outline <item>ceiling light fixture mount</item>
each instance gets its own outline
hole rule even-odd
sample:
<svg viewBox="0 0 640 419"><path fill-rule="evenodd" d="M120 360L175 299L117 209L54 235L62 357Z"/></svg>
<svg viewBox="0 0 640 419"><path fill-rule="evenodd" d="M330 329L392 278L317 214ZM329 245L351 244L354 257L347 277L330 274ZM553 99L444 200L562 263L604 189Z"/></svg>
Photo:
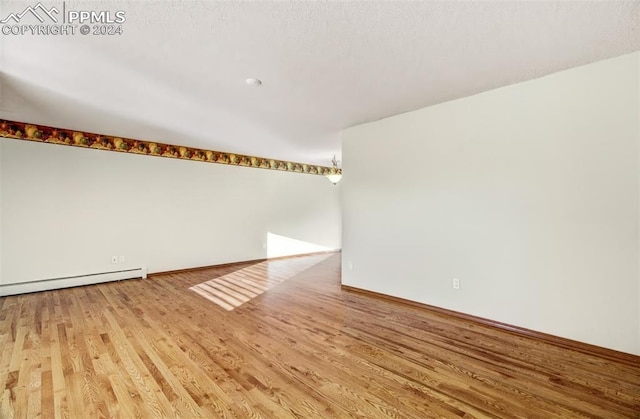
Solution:
<svg viewBox="0 0 640 419"><path fill-rule="evenodd" d="M247 78L245 81L246 84L252 86L257 87L262 85L262 81L260 79L254 78Z"/></svg>
<svg viewBox="0 0 640 419"><path fill-rule="evenodd" d="M335 185L340 181L342 177L342 173L340 169L338 167L338 160L337 162L336 157L334 154L332 161L333 166L331 169L330 173L325 176Z"/></svg>

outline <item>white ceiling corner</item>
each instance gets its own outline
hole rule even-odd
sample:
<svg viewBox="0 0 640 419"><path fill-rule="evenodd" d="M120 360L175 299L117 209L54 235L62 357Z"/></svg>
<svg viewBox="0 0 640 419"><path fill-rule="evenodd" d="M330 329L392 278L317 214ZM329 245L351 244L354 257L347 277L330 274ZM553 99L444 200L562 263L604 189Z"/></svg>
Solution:
<svg viewBox="0 0 640 419"><path fill-rule="evenodd" d="M273 1L65 1L66 10L122 10L127 14L122 35L106 36L89 35L57 36L0 35L0 117L73 129L311 163L329 165L333 154L340 156L340 129L552 73L557 71L640 50L640 2L634 1ZM1 0L0 20L37 2ZM245 79L253 76L264 81L261 87L246 86ZM63 1L40 0L49 8Z"/></svg>

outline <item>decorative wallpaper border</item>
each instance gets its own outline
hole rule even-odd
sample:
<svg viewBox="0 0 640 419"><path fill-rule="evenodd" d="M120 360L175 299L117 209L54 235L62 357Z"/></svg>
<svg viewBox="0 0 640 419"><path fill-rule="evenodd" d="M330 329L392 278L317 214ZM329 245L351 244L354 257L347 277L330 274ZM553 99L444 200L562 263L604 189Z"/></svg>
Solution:
<svg viewBox="0 0 640 419"><path fill-rule="evenodd" d="M225 152L133 139L76 131L65 129L0 119L0 137L87 148L144 155L240 166L317 175L325 175L341 173L341 169L330 167L293 162Z"/></svg>

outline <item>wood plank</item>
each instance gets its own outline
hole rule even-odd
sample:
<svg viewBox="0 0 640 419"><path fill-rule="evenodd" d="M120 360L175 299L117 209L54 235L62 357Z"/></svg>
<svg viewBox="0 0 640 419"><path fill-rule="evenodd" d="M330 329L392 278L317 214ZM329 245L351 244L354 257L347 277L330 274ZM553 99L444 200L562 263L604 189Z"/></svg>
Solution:
<svg viewBox="0 0 640 419"><path fill-rule="evenodd" d="M430 418L551 418L640 418L640 367L633 356L616 357L609 352L572 347L564 340L542 340L459 316L343 290L340 285L340 254L247 263L155 275L146 280L134 280L0 298L0 418L134 417L200 417L297 418L301 417ZM214 284L243 305L221 307L189 289L217 278Z"/></svg>

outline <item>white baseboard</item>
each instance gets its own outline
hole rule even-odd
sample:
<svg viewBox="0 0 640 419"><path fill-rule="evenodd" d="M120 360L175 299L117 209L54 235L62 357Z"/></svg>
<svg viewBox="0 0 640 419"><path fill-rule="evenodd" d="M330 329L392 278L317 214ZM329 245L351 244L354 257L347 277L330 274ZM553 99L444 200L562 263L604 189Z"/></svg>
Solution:
<svg viewBox="0 0 640 419"><path fill-rule="evenodd" d="M34 281L21 283L7 284L0 284L0 297L4 296L35 292L56 289L80 286L120 280L138 278L147 278L147 267L118 271L92 274L77 276Z"/></svg>

